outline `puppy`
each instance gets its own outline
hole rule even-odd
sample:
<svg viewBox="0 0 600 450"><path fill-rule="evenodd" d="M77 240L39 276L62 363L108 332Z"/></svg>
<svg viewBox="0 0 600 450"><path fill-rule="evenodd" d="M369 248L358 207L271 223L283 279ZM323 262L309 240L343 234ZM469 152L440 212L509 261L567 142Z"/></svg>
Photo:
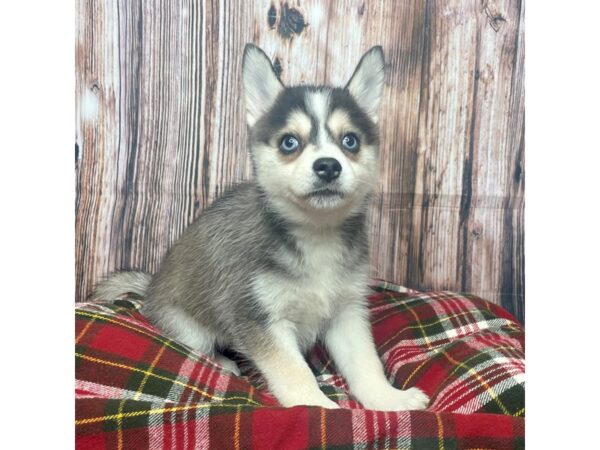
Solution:
<svg viewBox="0 0 600 450"><path fill-rule="evenodd" d="M145 299L142 312L169 336L217 359L226 368L239 375L237 365L218 352L228 347L242 354L262 372L271 391L283 406L310 405L336 409L338 405L322 393L303 355L318 340L324 343L339 372L344 376L353 395L368 409L392 411L426 408L428 397L418 389L399 390L389 384L373 342L366 299L368 272L368 241L366 225L367 200L378 179L378 112L384 81L384 59L381 47L373 47L363 56L345 88L322 86L283 86L267 56L258 47L248 44L243 55L243 80L250 150L254 169L254 181L244 183L217 200L191 224L167 254L155 276L139 272L120 272L100 284L94 297L110 299L131 291Z"/></svg>

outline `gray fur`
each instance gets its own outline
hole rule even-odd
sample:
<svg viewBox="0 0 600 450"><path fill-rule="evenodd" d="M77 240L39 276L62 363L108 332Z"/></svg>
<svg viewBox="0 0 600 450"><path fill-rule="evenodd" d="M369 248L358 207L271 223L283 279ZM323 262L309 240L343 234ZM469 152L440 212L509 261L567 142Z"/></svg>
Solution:
<svg viewBox="0 0 600 450"><path fill-rule="evenodd" d="M298 270L305 255L296 247L296 239L292 233L293 226L271 208L265 195L255 183L245 183L218 200L189 227L175 244L163 262L160 270L150 283L144 313L159 324L165 308L176 305L195 318L204 328L218 336L221 346L231 347L244 354L247 350L248 343L260 339L261 331L269 324L270 318L251 295L250 287L257 274L271 272L292 278L299 277ZM360 224L348 221L347 227L356 228L353 240L357 249L349 248L348 261L363 259L367 244L366 235ZM288 265L275 256L281 253L287 255L293 263Z"/></svg>

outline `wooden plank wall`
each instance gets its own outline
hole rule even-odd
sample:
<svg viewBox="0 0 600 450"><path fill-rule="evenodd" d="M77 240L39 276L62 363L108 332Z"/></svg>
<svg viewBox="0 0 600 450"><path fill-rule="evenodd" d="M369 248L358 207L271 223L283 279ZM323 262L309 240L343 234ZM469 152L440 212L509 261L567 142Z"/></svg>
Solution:
<svg viewBox="0 0 600 450"><path fill-rule="evenodd" d="M155 271L162 256L193 218L230 184L250 177L240 80L242 50L246 42L258 43L275 62L284 83L345 83L362 53L372 45L382 44L387 58L382 119L382 174L371 216L373 274L419 289L450 289L476 293L500 304L524 320L523 194L524 168L523 4L521 0L369 0L295 1L77 0L76 67L77 76L76 155L77 192L76 221L77 300L84 300L99 277L120 267Z"/></svg>

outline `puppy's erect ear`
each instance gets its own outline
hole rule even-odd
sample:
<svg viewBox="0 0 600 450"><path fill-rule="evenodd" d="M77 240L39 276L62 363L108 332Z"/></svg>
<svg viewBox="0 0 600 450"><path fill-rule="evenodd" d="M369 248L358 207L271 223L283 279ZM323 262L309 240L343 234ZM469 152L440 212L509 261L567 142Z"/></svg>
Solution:
<svg viewBox="0 0 600 450"><path fill-rule="evenodd" d="M381 46L375 46L365 53L362 57L350 80L346 86L346 88L355 99L360 107L372 117L376 123L378 119L378 111L383 89L384 79L384 54Z"/></svg>
<svg viewBox="0 0 600 450"><path fill-rule="evenodd" d="M268 57L261 49L254 45L250 44L245 45L242 68L247 122L249 126L253 126L256 122L273 104L278 95L285 87L279 80Z"/></svg>

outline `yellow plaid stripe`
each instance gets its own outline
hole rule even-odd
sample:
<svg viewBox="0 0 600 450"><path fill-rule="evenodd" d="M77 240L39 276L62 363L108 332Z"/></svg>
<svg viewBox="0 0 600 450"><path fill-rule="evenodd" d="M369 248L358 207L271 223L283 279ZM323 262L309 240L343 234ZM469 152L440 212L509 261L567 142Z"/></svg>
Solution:
<svg viewBox="0 0 600 450"><path fill-rule="evenodd" d="M241 408L237 407L235 419L234 440L234 448L235 450L239 450L240 448L240 428L241 412Z"/></svg>
<svg viewBox="0 0 600 450"><path fill-rule="evenodd" d="M446 351L442 350L441 352L450 362L456 366L464 369L469 372L472 377L479 382L482 387L488 392L490 396L495 402L505 415L511 415L509 411L489 384L476 370L466 364L466 362L462 362L458 361L450 356Z"/></svg>
<svg viewBox="0 0 600 450"><path fill-rule="evenodd" d="M126 399L121 399L119 403L118 410L118 419L116 420L117 424L117 449L120 450L123 448L123 440L122 417L122 413L123 409Z"/></svg>
<svg viewBox="0 0 600 450"><path fill-rule="evenodd" d="M412 378L418 373L420 369L428 363L432 363L433 359L431 356L422 361L409 375L403 384L402 388L405 389ZM506 350L510 353L513 353L515 351L514 347L508 346L503 346L499 347L494 347L493 350L495 351ZM455 367L450 374L446 376L444 380L440 384L440 386L444 386L449 379L455 374L459 367ZM462 362L467 363L476 358L480 358L482 355L481 353L477 353ZM435 354L439 353L442 348L435 348L431 351ZM522 358L522 354L510 355L518 359Z"/></svg>
<svg viewBox="0 0 600 450"><path fill-rule="evenodd" d="M410 312L416 320L418 329L420 330L423 336L425 343L429 349L433 348L429 338L418 316L414 311L415 310L409 309Z"/></svg>
<svg viewBox="0 0 600 450"><path fill-rule="evenodd" d="M76 420L75 425L84 425L107 421L118 420L142 416L184 411L203 408L213 408L217 406L220 408L231 408L231 409L244 407L249 405L243 404L221 404L217 405L208 403L196 403L198 404L177 406L165 408L148 409L137 411L133 411L125 413L120 413Z"/></svg>
<svg viewBox="0 0 600 450"><path fill-rule="evenodd" d="M439 413L435 413L436 419L437 419L438 431L438 449L440 450L444 450L444 430L443 423L441 417Z"/></svg>
<svg viewBox="0 0 600 450"><path fill-rule="evenodd" d="M165 346L161 346L155 357L152 361L137 390L133 400L137 400L141 394L147 381L152 373L152 371L155 366L167 347Z"/></svg>
<svg viewBox="0 0 600 450"><path fill-rule="evenodd" d="M455 318L461 317L474 313L471 311L464 311L466 312L457 313L450 316L440 317L438 315L438 320L424 323L417 319L417 323L418 324L404 327L394 334L377 348L381 349L385 348L389 343L398 338L398 336L408 330L420 330L426 340L430 336L425 334L425 329L439 325L440 325ZM518 325L508 322L502 326L507 328L506 329L514 331L521 331ZM412 307L407 307L403 310L411 312L414 317L416 317ZM397 315L398 311L393 311L389 316ZM472 325L472 323L468 323L460 326ZM419 304L414 306L420 306ZM377 321L373 321L375 324Z"/></svg>
<svg viewBox="0 0 600 450"><path fill-rule="evenodd" d="M321 408L320 411L320 433L321 445L321 449L324 450L326 449L327 440L326 425L326 413L327 409L325 408Z"/></svg>
<svg viewBox="0 0 600 450"><path fill-rule="evenodd" d="M75 342L75 344L78 344L81 339L89 329L92 325L94 323L95 319L93 319L88 322L76 337Z"/></svg>
<svg viewBox="0 0 600 450"><path fill-rule="evenodd" d="M207 358L200 358L196 355L190 352L186 352L179 347L183 344L172 345L170 339L164 338L162 336L155 333L149 332L140 327L133 326L123 321L117 320L101 314L90 313L85 311L77 310L75 314L88 317L115 324L121 327L127 328L138 333L151 338L156 341L191 360L195 362L209 363L213 368L220 369L214 362Z"/></svg>
<svg viewBox="0 0 600 450"><path fill-rule="evenodd" d="M410 329L420 329L426 340L427 338L423 325L418 318L418 316L414 313L413 309L418 306L422 305L421 301L417 303L410 305L403 303L398 304L399 308L401 312L411 312L412 316L417 318L417 325L413 327L410 327ZM406 327L401 329L382 344L377 348L381 349L387 346L391 341L395 339L409 327ZM395 313L398 314L399 310L396 310Z"/></svg>
<svg viewBox="0 0 600 450"><path fill-rule="evenodd" d="M422 326L426 328L441 324L448 321L452 320L454 318L461 318L468 315L472 315L474 313L471 311L462 311L464 312L456 313L450 315L442 317L438 316L436 321L428 322ZM393 310L388 314L377 319L372 323L377 323L391 317L397 316L398 314L397 310ZM413 329L417 327L406 327L406 329ZM467 324L471 324L468 321Z"/></svg>
<svg viewBox="0 0 600 450"><path fill-rule="evenodd" d="M410 381L416 373L418 373L421 368L426 365L426 364L431 362L431 357L428 357L421 362L409 375L405 381L402 386L402 389L406 389ZM432 352L434 353L438 353L440 349L433 349Z"/></svg>
<svg viewBox="0 0 600 450"><path fill-rule="evenodd" d="M439 383L439 386L444 386L448 383L450 379L454 377L456 373L461 367L456 365L453 370ZM471 363L474 359L483 357L481 353L477 353L462 361L464 365ZM514 347L508 346L501 346L499 347L494 347L493 350L496 351L506 350L510 353L515 351ZM511 356L517 359L522 359L524 355L520 354ZM438 393L440 388L437 389L434 395ZM438 351L441 349L437 349Z"/></svg>
<svg viewBox="0 0 600 450"><path fill-rule="evenodd" d="M101 359L77 353L76 356L94 362L120 368L134 372L142 373L155 378L171 382L182 386L194 391L211 400L221 401L226 400L226 398L213 395L206 392L194 386L175 379L159 375L146 370L141 369L131 366ZM245 397L228 397L227 400L243 400L260 407L260 404Z"/></svg>

